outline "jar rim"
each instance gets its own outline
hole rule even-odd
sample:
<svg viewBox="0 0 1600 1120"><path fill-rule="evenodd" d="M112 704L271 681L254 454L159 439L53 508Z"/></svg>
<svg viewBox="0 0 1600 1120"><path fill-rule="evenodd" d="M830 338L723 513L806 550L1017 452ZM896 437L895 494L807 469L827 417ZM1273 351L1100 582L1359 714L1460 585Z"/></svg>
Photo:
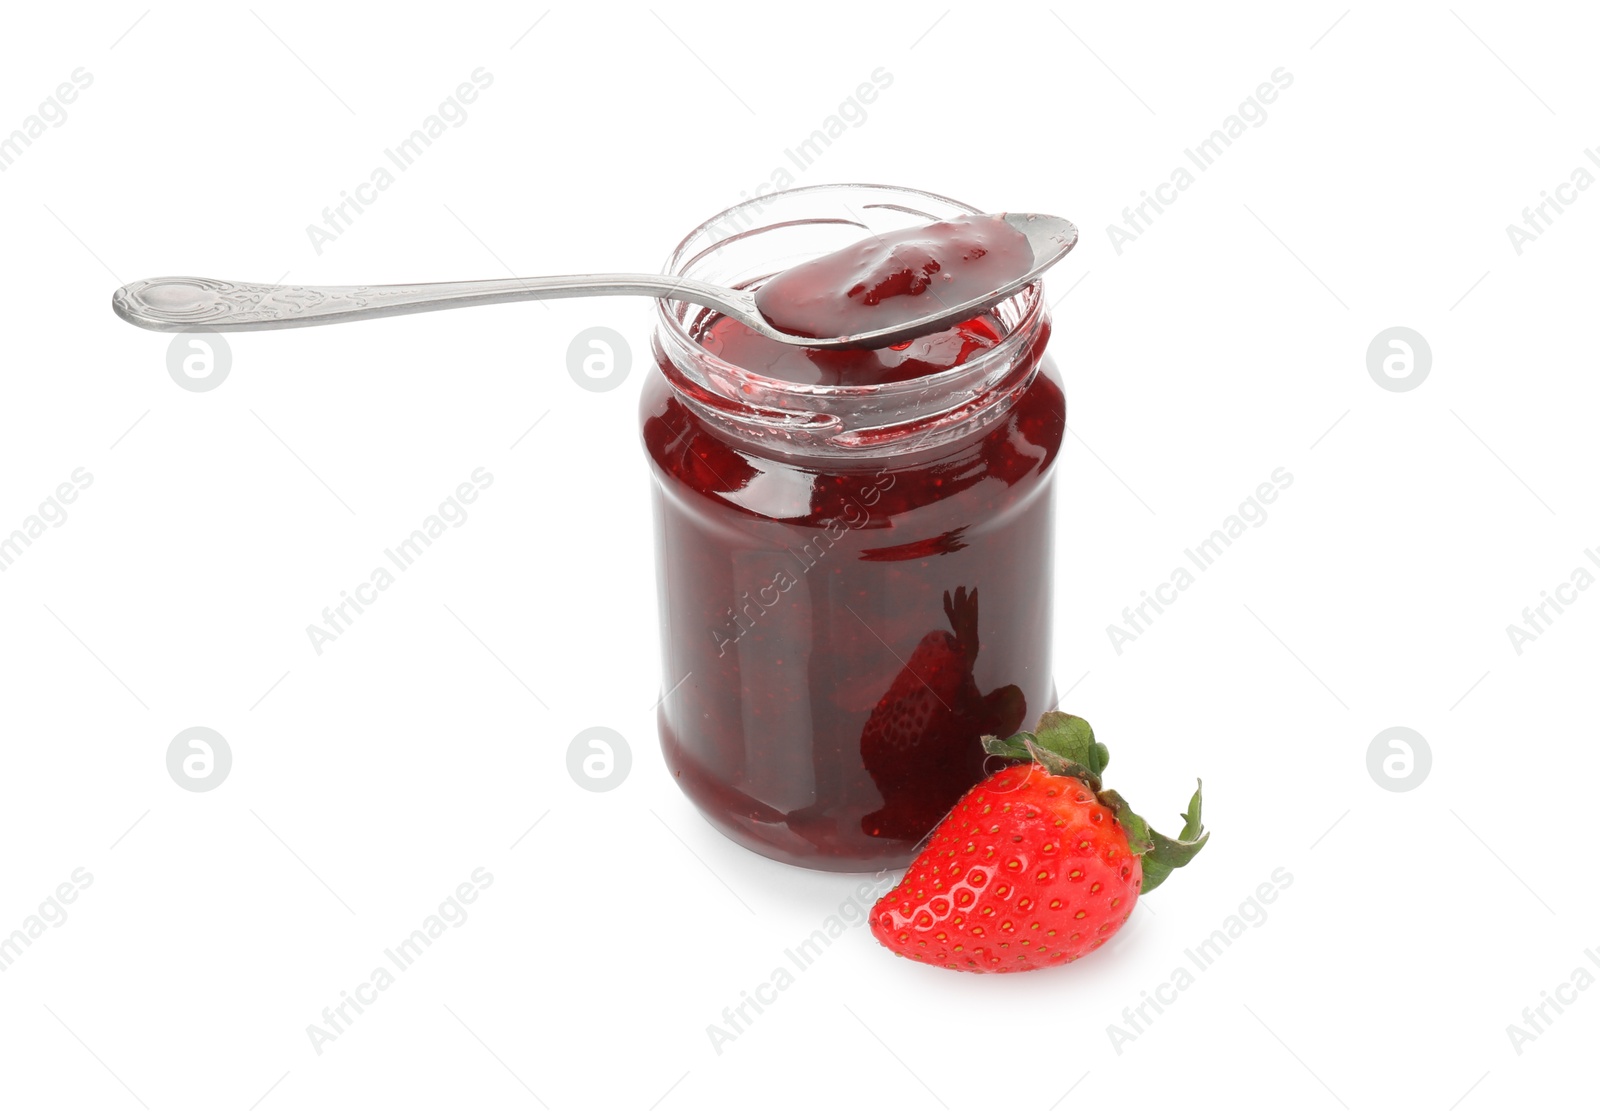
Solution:
<svg viewBox="0 0 1600 1120"><path fill-rule="evenodd" d="M992 419L1035 372L1048 334L1048 316L1042 301L1042 280L1037 279L992 310L1006 331L1001 341L953 367L894 382L860 385L821 385L785 381L730 363L704 346L695 329L713 314L681 300L657 299L658 327L653 341L659 364L677 394L706 419L732 426L759 443L774 435L822 454L854 452L863 446L895 443L909 422L923 430L922 446L947 442L928 429L945 427L952 439L974 419ZM865 217L839 195L850 195L860 209L897 214L931 222L982 211L944 195L882 184L812 184L760 195L731 206L700 223L677 245L663 267L664 275L684 275L731 249L749 251L748 241L766 234L787 238L799 227L830 225L871 233ZM718 275L715 281L733 286L764 280L769 272L732 279ZM818 213L827 206L808 206L832 195L845 214Z"/></svg>

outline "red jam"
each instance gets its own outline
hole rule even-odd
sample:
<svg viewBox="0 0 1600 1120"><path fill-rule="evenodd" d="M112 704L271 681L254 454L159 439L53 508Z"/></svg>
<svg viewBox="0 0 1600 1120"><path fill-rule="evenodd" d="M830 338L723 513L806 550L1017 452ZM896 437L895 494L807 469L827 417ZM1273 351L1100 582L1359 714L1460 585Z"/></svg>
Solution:
<svg viewBox="0 0 1600 1120"><path fill-rule="evenodd" d="M714 320L701 338L702 346L722 359L749 372L796 384L857 386L901 382L954 368L999 341L1004 331L991 317L983 316L945 330L882 349L820 350L786 345L772 341L734 319L724 317Z"/></svg>
<svg viewBox="0 0 1600 1120"><path fill-rule="evenodd" d="M1049 325L1036 321L1030 345L1017 351L1015 389L988 426L918 451L916 439L822 459L796 453L780 438L755 438L686 400L668 379L677 373L659 349L662 375L649 378L641 404L644 443L655 469L664 687L659 720L664 753L675 779L713 824L745 846L780 860L820 869L861 870L905 866L921 840L984 773L981 734L1007 735L1032 722L1055 701L1050 671L1052 471L1065 429L1065 403L1055 370L1042 354ZM1000 319L989 314L907 344L876 351L807 351L767 340L721 317L694 332L703 348L752 373L801 385L854 386L908 382L981 357L1005 338ZM825 295L814 307L853 291L862 273L853 265L830 272L817 261L772 278L762 290L796 291L792 278L801 272ZM873 251L859 245L831 259L866 261ZM969 225L943 222L959 250ZM788 303L771 297L765 302L793 326Z"/></svg>
<svg viewBox="0 0 1600 1120"><path fill-rule="evenodd" d="M873 237L789 269L768 280L756 293L756 305L768 322L787 333L809 338L840 337L904 323L1000 289L1032 269L1034 254L1026 237L1009 223L987 215L970 215Z"/></svg>

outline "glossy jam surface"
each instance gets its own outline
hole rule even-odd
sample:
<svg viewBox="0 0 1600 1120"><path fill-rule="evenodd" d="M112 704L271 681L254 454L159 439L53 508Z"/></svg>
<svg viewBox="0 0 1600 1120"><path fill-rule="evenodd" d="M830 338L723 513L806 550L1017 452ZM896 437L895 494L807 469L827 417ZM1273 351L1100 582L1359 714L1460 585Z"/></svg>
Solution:
<svg viewBox="0 0 1600 1120"><path fill-rule="evenodd" d="M756 304L768 322L786 332L808 338L840 337L903 323L998 290L1026 274L1033 266L1033 251L1025 235L1006 222L986 215L970 215L875 236L789 269L769 279L756 293Z"/></svg>
<svg viewBox="0 0 1600 1120"><path fill-rule="evenodd" d="M752 373L796 384L857 386L900 382L947 370L992 347L1002 337L1001 328L990 316L981 316L948 329L882 349L819 350L779 344L760 335L735 319L718 317L701 338L702 345L717 356Z"/></svg>
<svg viewBox="0 0 1600 1120"><path fill-rule="evenodd" d="M1032 722L1054 702L1050 670L1052 471L1065 429L1065 402L1056 374L1046 359L1004 414L985 430L915 455L875 453L814 465L734 439L690 409L658 370L647 383L641 403L644 444L653 464L665 688L657 719L672 775L713 824L749 848L780 860L821 869L858 870L905 866L921 840L985 771L980 734L1007 735ZM785 348L717 319L702 332L702 343L756 372L811 384L871 384L923 376L994 345L1001 328L988 316L895 350L833 353Z"/></svg>

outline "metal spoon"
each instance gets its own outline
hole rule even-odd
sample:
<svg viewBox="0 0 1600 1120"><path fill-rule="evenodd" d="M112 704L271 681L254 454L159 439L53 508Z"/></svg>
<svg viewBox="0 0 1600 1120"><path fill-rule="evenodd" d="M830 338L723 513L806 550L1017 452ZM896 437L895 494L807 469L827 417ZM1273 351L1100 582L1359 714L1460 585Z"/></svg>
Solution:
<svg viewBox="0 0 1600 1120"><path fill-rule="evenodd" d="M639 295L686 302L727 314L768 338L796 346L825 349L882 347L955 325L1020 291L1074 248L1079 234L1072 222L1045 214L1012 213L995 215L1026 235L1034 255L1032 268L999 289L899 324L846 336L823 339L806 338L778 330L763 317L754 300L754 290L733 289L688 278L646 274L589 274L441 283L320 287L248 284L194 277L163 277L140 280L116 290L111 301L116 314L133 325L155 331L241 331L291 328L488 304L582 296Z"/></svg>

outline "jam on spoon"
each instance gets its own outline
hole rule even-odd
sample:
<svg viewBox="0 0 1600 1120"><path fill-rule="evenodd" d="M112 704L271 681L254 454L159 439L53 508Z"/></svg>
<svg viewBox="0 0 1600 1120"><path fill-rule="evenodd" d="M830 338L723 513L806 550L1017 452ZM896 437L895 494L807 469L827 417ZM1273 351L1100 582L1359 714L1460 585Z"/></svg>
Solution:
<svg viewBox="0 0 1600 1120"><path fill-rule="evenodd" d="M874 236L776 274L755 290L755 303L769 323L783 331L808 338L846 336L921 317L1001 288L1033 267L1034 247L1015 226L989 215L971 215ZM948 370L999 342L1004 328L985 310L971 319L885 348L832 350L781 345L730 316L716 317L701 336L702 345L729 363L779 381L818 385L861 385L893 383Z"/></svg>
<svg viewBox="0 0 1600 1120"><path fill-rule="evenodd" d="M810 338L843 337L911 321L995 292L1005 291L1034 267L1036 254L1027 236L1009 222L990 215L970 215L877 235L791 268L769 279L756 292L755 303L768 323L792 335Z"/></svg>

